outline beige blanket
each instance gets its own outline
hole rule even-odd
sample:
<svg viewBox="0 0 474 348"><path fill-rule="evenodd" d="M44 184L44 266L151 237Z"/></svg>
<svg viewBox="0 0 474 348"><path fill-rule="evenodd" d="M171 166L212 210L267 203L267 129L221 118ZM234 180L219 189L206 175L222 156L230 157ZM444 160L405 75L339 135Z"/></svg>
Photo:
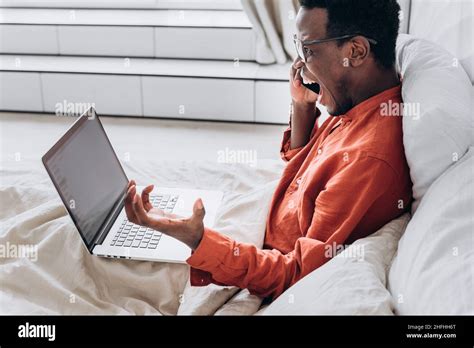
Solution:
<svg viewBox="0 0 474 348"><path fill-rule="evenodd" d="M11 161L4 164L0 172L0 314L229 314L251 314L257 311L260 305L260 299L236 288L212 286L196 288L189 285L189 267L184 265L125 260L114 260L96 257L89 254L40 162L21 161L17 162ZM153 183L158 186L210 189L219 189L225 192L222 206L218 214L215 229L243 242L249 242L262 246L266 217L271 196L284 164L278 161L259 161L256 167L233 164L220 164L213 162L133 162L125 163L125 169L129 178L135 178L139 185Z"/></svg>

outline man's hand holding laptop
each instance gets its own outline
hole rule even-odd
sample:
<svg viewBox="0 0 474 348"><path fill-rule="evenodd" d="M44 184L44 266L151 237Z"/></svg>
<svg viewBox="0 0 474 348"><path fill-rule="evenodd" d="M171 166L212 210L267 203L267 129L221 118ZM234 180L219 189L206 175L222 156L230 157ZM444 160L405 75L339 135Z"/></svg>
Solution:
<svg viewBox="0 0 474 348"><path fill-rule="evenodd" d="M125 209L128 220L136 224L157 230L184 243L194 251L201 241L204 231L204 226L203 221L205 214L205 210L201 199L197 199L193 206L193 213L191 217L186 218L173 214L167 213L160 209L153 207L149 199L149 195L152 191L155 185L150 185L144 188L141 195L137 193L135 180L130 180L128 186L127 196L125 200Z"/></svg>

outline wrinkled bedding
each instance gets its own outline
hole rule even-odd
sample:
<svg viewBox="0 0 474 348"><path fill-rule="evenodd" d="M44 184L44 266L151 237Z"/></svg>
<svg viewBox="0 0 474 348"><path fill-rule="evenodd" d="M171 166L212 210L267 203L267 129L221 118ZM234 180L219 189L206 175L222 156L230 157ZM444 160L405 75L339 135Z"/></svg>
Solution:
<svg viewBox="0 0 474 348"><path fill-rule="evenodd" d="M10 162L0 169L0 246L30 246L34 252L20 257L11 254L0 257L0 314L66 314L239 315L256 314L261 306L261 299L237 288L212 285L204 287L191 287L189 283L189 267L185 265L142 261L107 259L90 255L85 247L41 163L29 161ZM220 164L215 162L173 161L124 162L124 168L129 178L135 179L140 186L153 183L157 186L223 190L224 194L223 202L217 214L214 229L239 241L262 246L269 203L284 165L282 161L262 160L254 167L242 164ZM376 234L361 240L355 244L364 244L371 259L366 262L353 264L341 256L336 257L288 290L267 310L262 310L268 314L327 314L336 313L357 314L392 314L391 300L385 282L385 277L402 233L402 227L392 231L392 226L403 226L404 217L388 225ZM367 278L369 273L372 280L355 287L354 279ZM288 303L288 297L298 299Z"/></svg>
<svg viewBox="0 0 474 348"><path fill-rule="evenodd" d="M188 265L126 260L113 260L89 255L40 161L11 161L0 170L0 245L4 246L4 255L0 259L0 314L204 314L254 314L262 302L256 297L232 287L221 287L212 285L205 287L191 287L189 283L189 269ZM176 162L172 161L124 162L124 168L129 178L134 178L139 185L153 183L157 186L224 190L224 198L216 219L215 229L240 241L262 246L265 226L265 221L271 196L284 164L279 161L262 160L254 167L242 164L219 164L215 162ZM14 254L20 253L22 247L24 252L21 258Z"/></svg>

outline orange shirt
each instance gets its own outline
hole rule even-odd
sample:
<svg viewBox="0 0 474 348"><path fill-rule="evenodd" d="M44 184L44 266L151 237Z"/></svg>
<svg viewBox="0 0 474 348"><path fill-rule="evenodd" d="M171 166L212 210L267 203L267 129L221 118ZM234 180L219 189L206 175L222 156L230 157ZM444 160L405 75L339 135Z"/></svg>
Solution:
<svg viewBox="0 0 474 348"><path fill-rule="evenodd" d="M250 244L240 243L207 227L198 247L187 261L191 267L191 284L200 286L212 283L248 288L250 292L259 296L275 298L300 279L322 265L331 258L330 248L348 243L372 233L407 210L411 201L411 182L402 140L402 119L398 116L381 116L381 107L385 102L389 106L401 102L400 85L372 97L355 106L343 116L329 117L319 128L316 121L309 142L303 148L290 149L290 128L283 134L282 157L288 162L273 196L267 221L264 248L260 249Z"/></svg>

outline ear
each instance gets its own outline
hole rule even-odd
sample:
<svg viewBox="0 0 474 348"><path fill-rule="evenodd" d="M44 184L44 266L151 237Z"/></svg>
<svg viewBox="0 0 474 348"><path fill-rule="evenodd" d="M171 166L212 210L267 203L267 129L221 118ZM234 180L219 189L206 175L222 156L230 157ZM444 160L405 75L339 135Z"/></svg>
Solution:
<svg viewBox="0 0 474 348"><path fill-rule="evenodd" d="M363 64L369 56L371 48L369 43L367 39L361 36L356 36L350 40L347 44L345 60L343 63L347 66L357 67Z"/></svg>

